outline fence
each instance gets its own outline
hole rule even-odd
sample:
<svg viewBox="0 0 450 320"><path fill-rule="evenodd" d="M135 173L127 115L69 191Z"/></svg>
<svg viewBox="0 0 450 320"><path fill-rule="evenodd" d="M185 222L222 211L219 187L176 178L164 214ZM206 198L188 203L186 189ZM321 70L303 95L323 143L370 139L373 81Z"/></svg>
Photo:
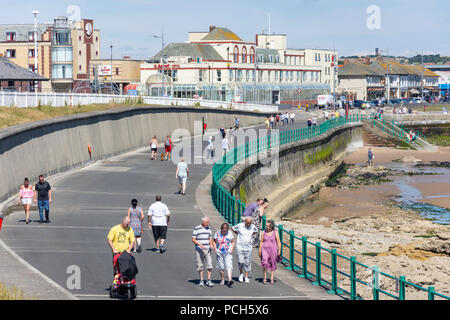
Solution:
<svg viewBox="0 0 450 320"><path fill-rule="evenodd" d="M84 105L91 104L124 103L128 103L140 100L143 104L152 105L179 106L200 106L214 108L233 109L247 111L252 111L265 112L269 113L278 111L278 107L274 105L255 104L247 103L234 103L221 101L175 98L163 97L141 96L116 95L94 94L55 93L32 93L8 92L2 91L0 94L0 106L8 107L13 106L21 108L32 107L36 107L42 105L47 105L55 107Z"/></svg>
<svg viewBox="0 0 450 320"><path fill-rule="evenodd" d="M406 286L412 287L425 294L430 301L436 298L450 299L448 296L435 292L434 287L425 288L407 281L404 276L396 277L380 271L375 267L370 267L357 261L355 257L348 257L338 254L335 249L328 249L322 246L320 242L314 243L308 241L307 237L297 237L293 231L284 229L282 225L277 225L276 228L281 240L281 256L286 268L297 273L299 277L311 280L313 285L321 286L328 289L329 294L346 295L352 300L363 300L358 293L360 286L371 289L374 301L380 299L380 295L397 300L406 300ZM245 204L231 194L220 183L225 174L237 163L261 152L266 152L274 147L318 136L333 128L349 123L362 122L365 118L360 114L355 114L345 118L331 119L314 128L308 128L294 129L258 139L237 147L230 151L218 162L213 167L211 193L214 205L218 211L230 224L234 225L240 222L242 214L245 209ZM379 283L382 276L385 283L391 281L397 289L394 293L380 287ZM372 277L372 281L363 281L359 275L369 273ZM266 219L263 215L261 226L263 231L266 226ZM348 290L344 288L342 283L347 283Z"/></svg>

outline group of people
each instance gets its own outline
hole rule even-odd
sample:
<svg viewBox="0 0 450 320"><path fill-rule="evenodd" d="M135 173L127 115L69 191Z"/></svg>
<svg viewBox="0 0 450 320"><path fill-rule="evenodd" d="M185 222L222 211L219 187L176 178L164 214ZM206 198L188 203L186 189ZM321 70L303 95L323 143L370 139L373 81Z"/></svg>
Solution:
<svg viewBox="0 0 450 320"><path fill-rule="evenodd" d="M405 106L398 108L398 109L394 107L393 110L393 114L412 114L413 111L411 106L408 107L410 108L406 108L406 106Z"/></svg>
<svg viewBox="0 0 450 320"><path fill-rule="evenodd" d="M173 147L173 143L172 140L168 134L166 138L164 141L164 145L165 153L161 155L161 161L165 160L166 161L170 161L171 159L171 152ZM157 140L156 136L153 136L150 142L151 156L151 160L156 160L157 158L157 153L159 146L158 140Z"/></svg>
<svg viewBox="0 0 450 320"><path fill-rule="evenodd" d="M265 230L261 232L261 221L268 204L267 199L258 199L247 207L242 216L242 222L232 227L227 223L223 223L218 231L213 234L208 217L203 217L200 225L195 227L192 234L192 241L194 245L196 268L199 273L199 286L214 287L211 280L213 267L213 251L216 259L216 264L221 279L220 284L232 287L233 253L236 252L238 265L240 274L238 280L242 283L250 283L249 275L251 271L252 257L253 250L256 249L261 260L261 265L263 269L263 284L268 282L267 272L270 271L270 283L274 284L274 273L281 258L281 242L272 219L267 222ZM107 236L107 242L112 251L113 256L124 251L142 253L141 237L144 229L144 213L137 200L133 199L127 215L120 224L111 228ZM155 251L163 254L165 250L165 244L171 215L167 205L162 202L161 195L156 195L156 201L148 209L148 229L152 231L155 243ZM206 269L207 277L205 282L204 275L204 269ZM227 277L227 283L225 283L225 272Z"/></svg>
<svg viewBox="0 0 450 320"><path fill-rule="evenodd" d="M49 219L50 209L50 205L52 201L52 193L50 184L44 179L44 175L40 175L37 183L33 187L30 182L29 178L24 178L24 184L20 187L19 196L19 204L23 205L25 213L25 223L28 224L31 222L30 217L30 211L31 205L33 201L38 204L39 214L40 218L39 223L50 223L50 217ZM44 219L44 209L45 211L45 222Z"/></svg>
<svg viewBox="0 0 450 320"><path fill-rule="evenodd" d="M346 110L342 108L338 108L334 110L324 110L323 113L325 120L335 119L336 118L345 117L346 115Z"/></svg>
<svg viewBox="0 0 450 320"><path fill-rule="evenodd" d="M274 129L281 126L288 126L290 122L292 126L293 123L294 124L295 117L295 113L293 112L282 112L284 113L279 113L274 116L274 115L267 117L265 121L265 125L267 130Z"/></svg>

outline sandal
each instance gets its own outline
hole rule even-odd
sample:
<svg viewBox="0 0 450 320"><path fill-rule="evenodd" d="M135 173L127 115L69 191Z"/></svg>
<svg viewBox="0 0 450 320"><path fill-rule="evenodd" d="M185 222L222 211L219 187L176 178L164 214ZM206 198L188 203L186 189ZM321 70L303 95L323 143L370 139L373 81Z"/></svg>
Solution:
<svg viewBox="0 0 450 320"><path fill-rule="evenodd" d="M267 280L265 278L263 281L263 284L266 284L267 282Z"/></svg>

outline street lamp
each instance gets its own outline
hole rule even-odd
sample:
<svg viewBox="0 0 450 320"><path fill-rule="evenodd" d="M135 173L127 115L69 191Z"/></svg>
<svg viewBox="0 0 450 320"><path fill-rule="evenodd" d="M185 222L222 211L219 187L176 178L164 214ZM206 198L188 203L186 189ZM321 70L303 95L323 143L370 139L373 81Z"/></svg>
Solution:
<svg viewBox="0 0 450 320"><path fill-rule="evenodd" d="M421 66L422 64L421 77L421 98L423 102L423 93L424 87L423 89L424 77L424 69L423 54L423 50L422 53L415 52L417 53L415 54L420 54L421 56L422 63Z"/></svg>
<svg viewBox="0 0 450 320"><path fill-rule="evenodd" d="M111 74L110 81L110 93L112 96L113 92L113 66L112 62L113 56L113 45L111 41L110 48L111 52L110 63L110 70Z"/></svg>
<svg viewBox="0 0 450 320"><path fill-rule="evenodd" d="M164 75L165 70L164 63L164 49L165 45L164 40L164 32L162 29L161 35L150 35L154 38L160 38L162 42L161 60L162 70L162 96L164 96L165 92L165 85L164 80L165 73Z"/></svg>
<svg viewBox="0 0 450 320"><path fill-rule="evenodd" d="M38 73L38 51L37 40L38 36L37 27L37 15L41 14L40 13L39 11L35 10L31 12L34 16L34 47L35 47L34 51L35 55L34 70L37 75ZM37 92L37 85L38 87L37 81L35 81L35 92Z"/></svg>

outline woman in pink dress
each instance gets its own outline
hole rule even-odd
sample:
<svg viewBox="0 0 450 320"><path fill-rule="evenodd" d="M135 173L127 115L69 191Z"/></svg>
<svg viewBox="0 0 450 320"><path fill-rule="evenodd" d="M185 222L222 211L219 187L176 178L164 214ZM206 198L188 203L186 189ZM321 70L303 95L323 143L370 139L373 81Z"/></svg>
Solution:
<svg viewBox="0 0 450 320"><path fill-rule="evenodd" d="M34 197L34 192L33 188L30 184L30 182L28 178L24 178L24 183L20 188L19 199L19 203L23 205L24 207L25 215L26 219L25 221L27 225L30 222L29 217L30 208Z"/></svg>
<svg viewBox="0 0 450 320"><path fill-rule="evenodd" d="M267 270L269 270L271 274L271 284L274 284L274 272L277 266L277 263L281 262L281 256L280 258L281 248L281 244L280 239L278 234L275 230L275 224L273 220L269 220L266 225L266 230L261 232L260 241L259 251L259 255L261 258L261 265L263 269L264 274L263 279L263 284L267 283Z"/></svg>

